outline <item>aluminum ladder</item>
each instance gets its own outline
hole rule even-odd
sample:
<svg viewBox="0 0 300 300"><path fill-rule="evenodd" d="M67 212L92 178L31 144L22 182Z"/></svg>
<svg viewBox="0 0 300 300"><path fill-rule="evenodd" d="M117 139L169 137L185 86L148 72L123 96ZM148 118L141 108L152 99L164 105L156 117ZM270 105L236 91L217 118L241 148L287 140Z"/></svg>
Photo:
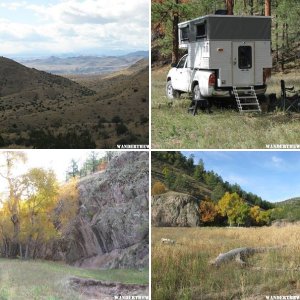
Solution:
<svg viewBox="0 0 300 300"><path fill-rule="evenodd" d="M253 86L248 87L238 88L235 86L233 86L233 90L237 105L240 113L247 112L257 112L262 113L261 108L259 103Z"/></svg>

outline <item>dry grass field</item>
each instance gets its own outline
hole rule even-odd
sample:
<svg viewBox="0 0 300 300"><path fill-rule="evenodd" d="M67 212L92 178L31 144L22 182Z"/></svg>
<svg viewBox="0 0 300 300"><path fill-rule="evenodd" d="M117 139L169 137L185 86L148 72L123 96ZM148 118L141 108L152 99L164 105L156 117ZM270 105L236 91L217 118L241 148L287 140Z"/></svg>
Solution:
<svg viewBox="0 0 300 300"><path fill-rule="evenodd" d="M300 122L300 114L294 113L290 114L286 114L278 110L271 113L253 114L245 113L243 116L234 109L226 108L228 109L213 108L213 114L208 114L200 112L195 117L187 113L190 102L188 95L183 95L182 99L177 99L173 101L169 101L165 95L165 85L167 73L170 67L166 67L152 70L152 94L151 98L152 112L152 147L156 149L162 148L169 149L190 148L188 149L205 148L219 149L228 148L254 148L265 149L267 144L300 144L300 134L299 130ZM295 71L288 74L277 74L273 75L269 82L267 94L276 93L279 98L280 95L280 79L285 79L288 86L295 85L295 89L300 89L300 81L299 72Z"/></svg>
<svg viewBox="0 0 300 300"><path fill-rule="evenodd" d="M237 228L215 228L211 227L201 228L152 228L152 300L190 299L213 300L243 299L252 300L266 299L265 296L276 295L300 295L300 234L299 225L289 225L285 227ZM254 255L248 258L246 266L242 267L234 261L223 264L218 268L209 263L220 254L239 247L278 247L278 248ZM168 238L176 240L176 245L161 244L160 238Z"/></svg>

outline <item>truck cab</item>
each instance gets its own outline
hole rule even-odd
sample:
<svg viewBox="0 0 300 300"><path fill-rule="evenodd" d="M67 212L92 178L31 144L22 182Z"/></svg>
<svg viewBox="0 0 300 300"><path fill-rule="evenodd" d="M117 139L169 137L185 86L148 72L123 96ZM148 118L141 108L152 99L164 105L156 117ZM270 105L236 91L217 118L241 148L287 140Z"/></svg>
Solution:
<svg viewBox="0 0 300 300"><path fill-rule="evenodd" d="M189 56L186 53L179 61L177 65L172 67L167 76L166 93L169 99L179 98L182 93L192 93L194 99L200 99L200 97L204 97L225 96L229 96L229 93L221 90L218 91L216 88L216 74L214 70L201 70L189 68L187 64Z"/></svg>

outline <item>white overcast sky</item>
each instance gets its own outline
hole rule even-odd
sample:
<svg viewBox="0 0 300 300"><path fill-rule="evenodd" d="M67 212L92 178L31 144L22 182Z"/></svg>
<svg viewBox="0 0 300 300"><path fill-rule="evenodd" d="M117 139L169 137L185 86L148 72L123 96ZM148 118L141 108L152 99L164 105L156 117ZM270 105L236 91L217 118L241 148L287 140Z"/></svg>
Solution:
<svg viewBox="0 0 300 300"><path fill-rule="evenodd" d="M66 172L69 166L72 159L74 159L79 163L79 168L91 152L91 150L47 150L40 149L42 150L23 150L20 152L25 152L27 157L27 163L18 162L15 169L14 174L18 175L23 174L28 170L32 168L39 168L52 169L55 173L59 181L62 182L66 179ZM99 158L105 156L105 151L101 150L92 150L97 153ZM4 179L0 178L0 188L5 184ZM2 151L0 151L0 165L4 164L3 163L3 157L1 154Z"/></svg>
<svg viewBox="0 0 300 300"><path fill-rule="evenodd" d="M149 11L150 1L145 0L33 0L0 0L0 55L11 57L33 56L32 57L69 53L85 55L127 53L139 50L148 50L149 38Z"/></svg>

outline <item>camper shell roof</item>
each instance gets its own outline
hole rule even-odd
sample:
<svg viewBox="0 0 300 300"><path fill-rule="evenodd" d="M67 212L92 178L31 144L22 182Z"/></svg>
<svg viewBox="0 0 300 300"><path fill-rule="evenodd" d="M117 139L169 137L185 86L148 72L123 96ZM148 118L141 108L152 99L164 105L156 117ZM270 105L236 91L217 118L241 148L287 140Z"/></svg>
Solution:
<svg viewBox="0 0 300 300"><path fill-rule="evenodd" d="M205 24L206 30L205 38L208 40L262 40L267 41L271 40L271 17L259 16L243 16L221 15L208 15L184 22L178 24L179 29L189 27L189 42L196 41L196 26L201 24Z"/></svg>

